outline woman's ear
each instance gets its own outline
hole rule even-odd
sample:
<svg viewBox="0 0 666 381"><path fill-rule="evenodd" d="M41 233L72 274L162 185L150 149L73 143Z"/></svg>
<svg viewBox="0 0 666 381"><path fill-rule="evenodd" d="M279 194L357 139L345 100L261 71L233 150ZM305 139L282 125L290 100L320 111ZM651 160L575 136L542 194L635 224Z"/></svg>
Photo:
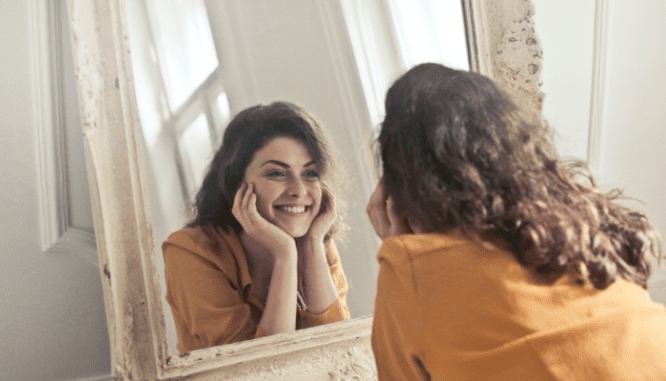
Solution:
<svg viewBox="0 0 666 381"><path fill-rule="evenodd" d="M411 231L416 234L420 234L425 232L425 230L418 220L417 222L417 220L412 216L408 216L407 221L408 225Z"/></svg>

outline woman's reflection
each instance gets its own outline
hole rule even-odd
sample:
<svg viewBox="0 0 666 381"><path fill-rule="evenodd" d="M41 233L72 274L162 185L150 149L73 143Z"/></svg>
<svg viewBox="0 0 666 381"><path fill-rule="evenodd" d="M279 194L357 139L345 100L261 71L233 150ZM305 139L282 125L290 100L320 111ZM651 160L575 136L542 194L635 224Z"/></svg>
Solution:
<svg viewBox="0 0 666 381"><path fill-rule="evenodd" d="M170 235L163 245L167 292L166 298L171 307L176 326L179 353L207 347L246 340L349 319L346 303L347 283L333 238L340 238L345 226L336 192L340 172L336 165L330 140L317 122L301 108L290 103L276 102L271 104L251 107L239 113L228 125L221 146L214 156L195 201L193 219L182 229Z"/></svg>

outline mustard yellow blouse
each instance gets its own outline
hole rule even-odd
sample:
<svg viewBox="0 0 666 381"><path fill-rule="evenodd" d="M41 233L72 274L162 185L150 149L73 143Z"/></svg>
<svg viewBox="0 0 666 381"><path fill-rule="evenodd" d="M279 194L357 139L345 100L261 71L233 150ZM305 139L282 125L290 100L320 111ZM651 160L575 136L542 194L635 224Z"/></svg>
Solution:
<svg viewBox="0 0 666 381"><path fill-rule="evenodd" d="M372 336L372 343L380 380L666 380L666 316L662 305L652 302L647 292L639 286L626 280L619 280L604 291L575 284L566 276L550 286L534 281L512 256L504 241L473 243L458 232L445 234L435 233L393 237L384 241L379 253L380 270Z"/></svg>
<svg viewBox="0 0 666 381"><path fill-rule="evenodd" d="M167 294L166 298L171 308L176 328L178 340L177 347L181 353L212 346L243 341L269 335L258 326L265 306L259 299L253 289L244 247L238 234L231 229L211 228L212 239L204 233L203 227L183 229L171 234L162 246L164 256ZM331 241L326 250L331 273L340 297L326 312L316 315L300 308L297 311L297 329L307 328L339 321L348 320L350 316L346 303L347 283L335 244Z"/></svg>

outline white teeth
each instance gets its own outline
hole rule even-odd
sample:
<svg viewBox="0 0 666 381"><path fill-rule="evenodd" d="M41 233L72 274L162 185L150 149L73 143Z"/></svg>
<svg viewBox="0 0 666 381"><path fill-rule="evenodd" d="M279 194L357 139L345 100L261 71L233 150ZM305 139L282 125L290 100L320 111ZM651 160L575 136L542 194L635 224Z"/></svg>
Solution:
<svg viewBox="0 0 666 381"><path fill-rule="evenodd" d="M298 214L303 213L305 212L306 208L305 206L294 206L296 207L288 206L281 206L277 207L279 210L294 214Z"/></svg>

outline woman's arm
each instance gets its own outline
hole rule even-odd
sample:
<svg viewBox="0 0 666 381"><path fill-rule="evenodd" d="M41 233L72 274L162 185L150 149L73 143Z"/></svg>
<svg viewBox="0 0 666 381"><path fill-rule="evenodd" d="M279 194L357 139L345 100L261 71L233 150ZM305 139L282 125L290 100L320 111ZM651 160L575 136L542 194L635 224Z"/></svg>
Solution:
<svg viewBox="0 0 666 381"><path fill-rule="evenodd" d="M297 239L298 254L303 264L302 274L304 298L308 311L314 314L322 314L338 300L340 296L331 275L324 245L324 238L336 216L335 199L329 188L322 182L322 199L320 212L314 220L305 236Z"/></svg>
<svg viewBox="0 0 666 381"><path fill-rule="evenodd" d="M408 260L408 255L398 242L390 238L383 242L378 257L380 268L374 314L371 341L378 373L378 380L431 380L422 362L424 360L419 339L423 328L420 323L422 319L418 303L413 275L412 263Z"/></svg>
<svg viewBox="0 0 666 381"><path fill-rule="evenodd" d="M302 273L304 298L308 311L314 314L321 314L330 308L340 297L337 289L332 277L331 270L329 266L323 241L318 242L311 240L299 241L298 248L303 264L303 275Z"/></svg>
<svg viewBox="0 0 666 381"><path fill-rule="evenodd" d="M296 330L297 272L297 265L298 255L295 240L278 227L265 220L258 212L256 206L257 195L253 192L255 185L244 183L237 192L232 209L232 212L243 228L243 234L246 234L259 249L265 251L272 259L273 264L267 299L259 327L269 335Z"/></svg>
<svg viewBox="0 0 666 381"><path fill-rule="evenodd" d="M262 330L269 334L273 334L292 331L296 328L297 274L297 259L296 248L294 244L293 249L290 249L291 254L276 257L273 265L267 298L262 317L259 324Z"/></svg>

